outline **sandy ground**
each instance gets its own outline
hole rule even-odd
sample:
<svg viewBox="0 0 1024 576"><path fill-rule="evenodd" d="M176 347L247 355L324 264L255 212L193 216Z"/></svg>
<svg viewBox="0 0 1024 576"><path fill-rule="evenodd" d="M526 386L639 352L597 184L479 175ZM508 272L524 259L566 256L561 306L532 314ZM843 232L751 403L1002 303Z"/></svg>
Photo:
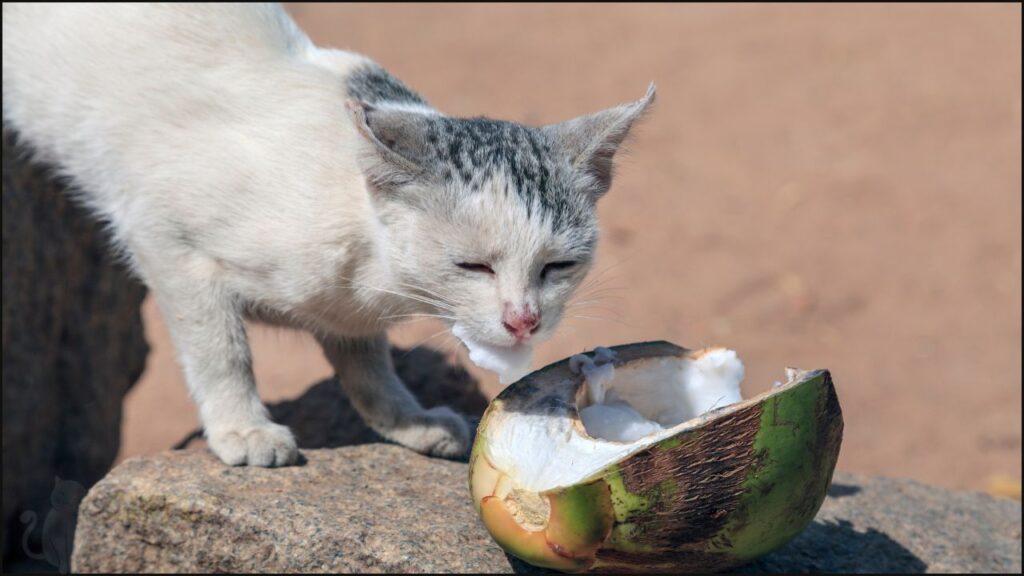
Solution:
<svg viewBox="0 0 1024 576"><path fill-rule="evenodd" d="M612 192L599 205L604 233L597 266L603 307L586 310L539 350L539 364L599 345L664 338L691 347L717 343L737 349L748 366L747 393L765 390L786 365L832 369L846 417L840 469L918 479L944 486L983 489L999 474L1019 483L1021 464L1021 9L1019 5L782 6L710 5L358 6L296 5L289 8L316 42L370 54L450 115L487 115L531 123L552 122L640 97L651 79L658 82L658 106L634 139ZM158 312L150 300L144 307L152 353L146 374L127 400L123 455L165 450L198 424ZM267 401L292 397L331 371L308 336L255 327L251 335L259 388ZM392 334L398 344L413 345L441 329L426 323L403 326ZM495 377L477 372L490 396L500 389ZM454 350L445 335L425 344Z"/></svg>

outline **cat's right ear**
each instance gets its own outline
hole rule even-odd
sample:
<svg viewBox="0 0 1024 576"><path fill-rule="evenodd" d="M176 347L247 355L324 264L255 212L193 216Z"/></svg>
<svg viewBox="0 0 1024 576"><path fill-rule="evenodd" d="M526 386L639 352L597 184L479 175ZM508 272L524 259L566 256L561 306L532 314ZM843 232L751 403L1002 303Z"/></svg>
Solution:
<svg viewBox="0 0 1024 576"><path fill-rule="evenodd" d="M378 108L360 100L350 99L345 102L355 125L366 144L358 155L359 165L371 185L380 190L392 190L415 180L423 174L428 152L427 135L429 121L425 114L412 111Z"/></svg>
<svg viewBox="0 0 1024 576"><path fill-rule="evenodd" d="M656 87L651 82L644 97L637 101L557 124L545 126L540 129L548 134L568 152L574 169L582 176L581 184L596 200L607 192L611 184L613 173L613 159L635 123L651 106L655 99Z"/></svg>

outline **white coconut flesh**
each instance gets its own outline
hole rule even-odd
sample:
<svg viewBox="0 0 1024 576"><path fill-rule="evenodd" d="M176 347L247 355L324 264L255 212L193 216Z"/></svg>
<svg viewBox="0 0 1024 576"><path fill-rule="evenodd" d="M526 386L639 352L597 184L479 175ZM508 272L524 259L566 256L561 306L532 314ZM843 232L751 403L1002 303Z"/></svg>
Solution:
<svg viewBox="0 0 1024 576"><path fill-rule="evenodd" d="M516 381L531 372L533 353L533 347L523 344L510 347L497 346L477 341L470 336L468 331L462 324L455 324L451 331L466 347L471 361L479 367L497 374L501 383L506 384Z"/></svg>
<svg viewBox="0 0 1024 576"><path fill-rule="evenodd" d="M651 445L760 399L742 400L740 388L745 369L733 350L711 349L696 357L664 356L638 359L618 367L601 362L598 353L590 362L571 360L570 368L583 376L584 383L576 397L577 420L569 409L533 413L513 410L501 410L492 415L486 429L488 457L496 468L506 473L520 489L537 492L573 485L592 477L604 469ZM787 384L793 383L803 372L789 369ZM549 383L554 386L573 385L565 381Z"/></svg>

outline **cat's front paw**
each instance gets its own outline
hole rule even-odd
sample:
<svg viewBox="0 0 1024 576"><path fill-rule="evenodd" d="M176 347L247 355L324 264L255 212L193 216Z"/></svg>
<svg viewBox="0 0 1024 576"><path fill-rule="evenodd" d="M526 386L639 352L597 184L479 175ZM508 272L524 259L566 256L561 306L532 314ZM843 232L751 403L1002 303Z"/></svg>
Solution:
<svg viewBox="0 0 1024 576"><path fill-rule="evenodd" d="M448 458L456 458L465 456L469 448L470 434L469 426L464 418L447 407L436 407L418 412L408 417L387 436L400 444L423 454Z"/></svg>
<svg viewBox="0 0 1024 576"><path fill-rule="evenodd" d="M256 425L242 427L215 429L207 435L209 445L213 452L227 465L235 466L244 465L266 467L286 466L295 463L298 458L298 450L293 434L286 426L267 421Z"/></svg>

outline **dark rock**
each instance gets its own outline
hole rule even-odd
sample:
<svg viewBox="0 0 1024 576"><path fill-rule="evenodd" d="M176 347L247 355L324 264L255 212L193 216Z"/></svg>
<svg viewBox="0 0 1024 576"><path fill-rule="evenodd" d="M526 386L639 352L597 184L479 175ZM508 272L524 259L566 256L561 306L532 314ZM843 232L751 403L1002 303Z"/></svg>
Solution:
<svg viewBox="0 0 1024 576"><path fill-rule="evenodd" d="M3 303L2 307L3 383L3 550L5 562L26 551L22 538L34 524L27 550L58 567L68 556L55 541L69 548L78 495L109 471L119 448L122 399L143 371L148 351L139 310L146 290L109 256L107 238L101 227L67 196L67 185L45 166L29 161L28 151L5 126L3 133L2 199ZM49 538L47 549L40 549L39 535L47 515L55 515L60 537Z"/></svg>
<svg viewBox="0 0 1024 576"><path fill-rule="evenodd" d="M304 450L305 465L285 469L226 468L205 450L178 451L126 461L92 490L83 504L72 568L82 572L202 571L319 572L517 572L536 571L502 552L483 528L469 498L466 464L424 457L395 445L366 444L327 450ZM1021 503L972 493L950 491L901 480L876 479L840 474L815 523L788 545L742 570L746 572L921 572L928 571L1019 572L1021 564Z"/></svg>

